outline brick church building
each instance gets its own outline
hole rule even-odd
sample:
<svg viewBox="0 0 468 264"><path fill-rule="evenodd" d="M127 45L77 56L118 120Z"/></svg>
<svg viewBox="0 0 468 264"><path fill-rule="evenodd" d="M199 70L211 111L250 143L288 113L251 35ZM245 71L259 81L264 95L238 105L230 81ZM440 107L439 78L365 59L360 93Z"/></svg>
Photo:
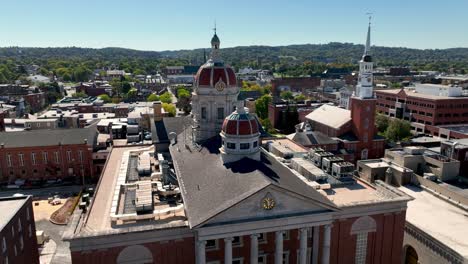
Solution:
<svg viewBox="0 0 468 264"><path fill-rule="evenodd" d="M384 153L385 139L377 135L375 124L376 100L373 90L373 66L372 57L370 54L370 26L369 26L364 54L359 63L359 72L358 83L356 87L356 92L350 99L350 110L331 105L324 105L318 108L306 116L305 124L299 124L300 129L295 133L288 136L292 140L306 147L321 147L343 157L347 160L355 162L362 159L370 159L382 157Z"/></svg>

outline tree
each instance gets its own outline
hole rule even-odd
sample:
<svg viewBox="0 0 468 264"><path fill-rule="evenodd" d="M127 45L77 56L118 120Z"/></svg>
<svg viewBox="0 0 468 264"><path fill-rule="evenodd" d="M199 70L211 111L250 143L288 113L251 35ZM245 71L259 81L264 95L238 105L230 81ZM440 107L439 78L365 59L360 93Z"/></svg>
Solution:
<svg viewBox="0 0 468 264"><path fill-rule="evenodd" d="M108 103L112 102L112 98L108 95L106 94L102 94L97 97L102 100L103 100L104 103Z"/></svg>
<svg viewBox="0 0 468 264"><path fill-rule="evenodd" d="M302 95L304 94L298 94L300 95L296 95L294 98L295 101L298 102L306 100L306 96Z"/></svg>
<svg viewBox="0 0 468 264"><path fill-rule="evenodd" d="M272 133L274 131L270 120L267 118L263 119L260 119L260 122L265 131L270 132L268 133Z"/></svg>
<svg viewBox="0 0 468 264"><path fill-rule="evenodd" d="M388 127L385 132L385 134L386 138L394 142L395 142L406 139L411 136L411 127L410 122L399 119L392 119L388 126Z"/></svg>
<svg viewBox="0 0 468 264"><path fill-rule="evenodd" d="M280 93L280 97L285 100L292 100L294 97L292 93L293 92L287 91L283 91Z"/></svg>
<svg viewBox="0 0 468 264"><path fill-rule="evenodd" d="M168 112L168 113L170 117L174 117L176 114L176 108L173 104L167 103L163 103L162 106L165 111Z"/></svg>
<svg viewBox="0 0 468 264"><path fill-rule="evenodd" d="M270 95L263 95L263 96L256 100L255 105L257 116L261 119L267 119L268 117L268 106L270 103L272 99Z"/></svg>
<svg viewBox="0 0 468 264"><path fill-rule="evenodd" d="M154 94L150 94L147 98L147 101L150 102L159 101L160 99L158 95Z"/></svg>
<svg viewBox="0 0 468 264"><path fill-rule="evenodd" d="M122 82L122 84L121 93L125 94L129 94L128 93L132 88L130 83L126 81Z"/></svg>
<svg viewBox="0 0 468 264"><path fill-rule="evenodd" d="M84 98L88 96L83 92L78 92L71 95L73 96L71 97L76 98Z"/></svg>
<svg viewBox="0 0 468 264"><path fill-rule="evenodd" d="M382 114L376 114L375 119L375 124L378 131L378 132L384 134L387 129L389 125L389 118L386 116Z"/></svg>
<svg viewBox="0 0 468 264"><path fill-rule="evenodd" d="M184 97L189 98L191 97L190 93L187 89L183 88L179 88L177 91L177 97L179 98Z"/></svg>
<svg viewBox="0 0 468 264"><path fill-rule="evenodd" d="M135 88L133 88L129 90L127 94L128 98L133 98L131 99L135 98L138 94L138 90Z"/></svg>
<svg viewBox="0 0 468 264"><path fill-rule="evenodd" d="M169 104L170 103L172 103L172 94L168 92L166 92L159 96L161 102Z"/></svg>
<svg viewBox="0 0 468 264"><path fill-rule="evenodd" d="M190 101L191 95L189 91L183 88L181 88L177 90L178 99L177 104L177 106L178 108L183 110L185 113L186 114L190 113L191 109Z"/></svg>

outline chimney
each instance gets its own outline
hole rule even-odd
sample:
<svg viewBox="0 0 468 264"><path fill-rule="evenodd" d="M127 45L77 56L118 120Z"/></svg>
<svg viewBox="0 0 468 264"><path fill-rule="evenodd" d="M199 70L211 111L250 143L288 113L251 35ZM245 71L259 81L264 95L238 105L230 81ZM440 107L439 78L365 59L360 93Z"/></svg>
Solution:
<svg viewBox="0 0 468 264"><path fill-rule="evenodd" d="M162 105L160 101L157 101L153 102L153 116L155 121L161 121L162 119Z"/></svg>
<svg viewBox="0 0 468 264"><path fill-rule="evenodd" d="M4 119L5 117L5 113L4 111L0 111L0 132L6 131L5 130L5 123Z"/></svg>

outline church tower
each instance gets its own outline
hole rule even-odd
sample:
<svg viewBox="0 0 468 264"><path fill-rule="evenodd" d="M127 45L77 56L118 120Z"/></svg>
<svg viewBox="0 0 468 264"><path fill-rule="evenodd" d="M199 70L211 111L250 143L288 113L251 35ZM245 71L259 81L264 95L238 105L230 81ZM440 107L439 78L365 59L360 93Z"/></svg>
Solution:
<svg viewBox="0 0 468 264"><path fill-rule="evenodd" d="M194 139L198 144L220 133L225 117L232 113L236 108L238 95L240 90L234 70L228 65L226 65L220 56L220 41L215 28L213 36L211 40L211 52L210 57L207 62L200 67L195 77L194 90L192 96L192 111L194 124L193 128L194 132Z"/></svg>
<svg viewBox="0 0 468 264"><path fill-rule="evenodd" d="M372 58L370 54L370 40L371 28L370 17L369 19L369 23L364 53L359 63L359 75L358 84L356 88L356 96L362 99L369 98L373 98L373 65Z"/></svg>
<svg viewBox="0 0 468 264"><path fill-rule="evenodd" d="M358 160L378 157L381 153L374 148L373 143L376 134L375 125L375 120L376 100L373 94L373 65L372 58L370 54L370 34L371 26L369 17L369 23L365 48L363 56L359 63L359 76L358 83L356 87L356 92L351 99L351 115L353 126L353 131L359 142L356 148L355 158Z"/></svg>

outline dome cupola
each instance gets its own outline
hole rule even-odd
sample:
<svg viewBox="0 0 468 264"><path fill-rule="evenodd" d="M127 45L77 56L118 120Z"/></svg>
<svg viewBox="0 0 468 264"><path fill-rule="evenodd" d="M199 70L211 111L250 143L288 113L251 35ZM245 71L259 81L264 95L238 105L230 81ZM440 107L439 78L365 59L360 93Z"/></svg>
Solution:
<svg viewBox="0 0 468 264"><path fill-rule="evenodd" d="M221 132L222 144L220 150L223 161L225 164L239 160L245 157L256 160L260 160L260 144L259 140L260 136L258 122L255 116L249 114L247 108L242 107L238 107L237 110L225 118L223 124Z"/></svg>

